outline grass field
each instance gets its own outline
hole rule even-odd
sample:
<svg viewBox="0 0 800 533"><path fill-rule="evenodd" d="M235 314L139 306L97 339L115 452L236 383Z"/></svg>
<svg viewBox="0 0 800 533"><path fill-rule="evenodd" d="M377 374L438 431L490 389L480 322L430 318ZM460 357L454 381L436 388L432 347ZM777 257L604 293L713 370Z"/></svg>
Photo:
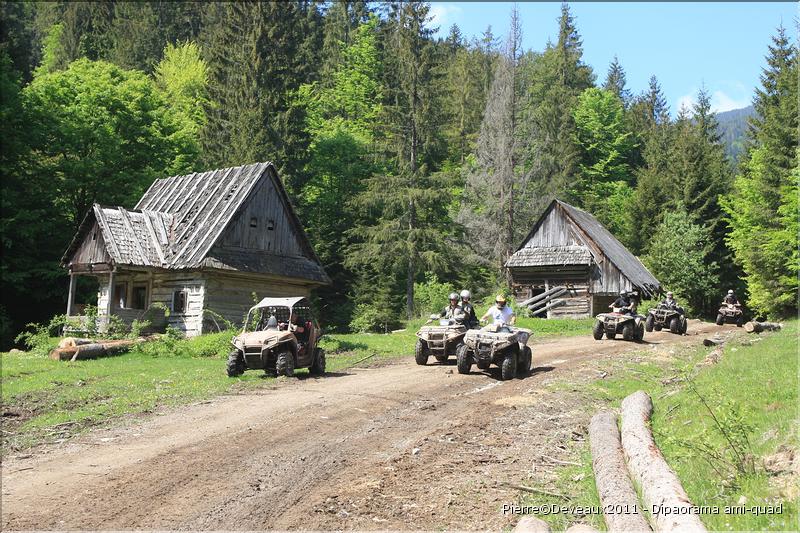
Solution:
<svg viewBox="0 0 800 533"><path fill-rule="evenodd" d="M655 409L652 425L655 438L670 466L676 471L693 504L720 509L720 514L703 514L701 518L709 530L796 530L798 525L798 473L775 472L774 461L790 457L789 449L798 452L798 321L791 321L782 332L753 336L743 336L726 344L720 362L709 366L697 366L712 349L698 348L675 353L669 362L639 360L614 370L612 377L594 382L589 389L590 395L617 407L626 395L643 389L653 397ZM563 491L578 495L568 504L584 506L599 505L591 468L591 460L587 441L581 448L581 466L564 467L559 474L559 483ZM783 503L783 514L755 514L756 509ZM571 520L562 514L542 518L563 529ZM549 497L527 497L526 503L566 503ZM605 527L601 516L586 516L585 520L600 528ZM724 514L725 506L745 508L744 514Z"/></svg>
<svg viewBox="0 0 800 533"><path fill-rule="evenodd" d="M160 407L190 403L225 393L233 393L269 383L275 379L257 371L249 371L239 378L227 378L224 369L224 360L230 349L230 331L182 340L165 339L141 345L127 354L94 360L69 362L53 361L45 355L58 341L52 338L30 353L0 355L3 412L2 443L6 449L23 449L37 443L67 438L89 427L127 415L148 413ZM324 337L320 344L327 351L328 371L342 370L357 364L372 364L381 360L412 355L416 339L415 333L423 320L410 322L404 331L390 334L332 334ZM520 325L533 329L535 335L583 334L589 331L589 321L522 319Z"/></svg>

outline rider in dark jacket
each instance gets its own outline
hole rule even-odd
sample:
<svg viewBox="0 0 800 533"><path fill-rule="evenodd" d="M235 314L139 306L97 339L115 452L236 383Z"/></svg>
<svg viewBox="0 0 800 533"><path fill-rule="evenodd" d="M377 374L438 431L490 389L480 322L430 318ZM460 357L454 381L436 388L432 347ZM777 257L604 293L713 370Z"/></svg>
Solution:
<svg viewBox="0 0 800 533"><path fill-rule="evenodd" d="M728 290L727 295L724 297L723 302L725 304L739 304L739 302L733 290Z"/></svg>
<svg viewBox="0 0 800 533"><path fill-rule="evenodd" d="M461 297L461 306L466 316L465 322L468 328L476 328L480 325L473 305L470 303L471 295L470 291L465 289L461 291L460 295Z"/></svg>
<svg viewBox="0 0 800 533"><path fill-rule="evenodd" d="M627 314L634 315L634 301L630 297L626 291L620 291L619 296L609 307L613 309L614 308L620 308L620 312L623 314Z"/></svg>

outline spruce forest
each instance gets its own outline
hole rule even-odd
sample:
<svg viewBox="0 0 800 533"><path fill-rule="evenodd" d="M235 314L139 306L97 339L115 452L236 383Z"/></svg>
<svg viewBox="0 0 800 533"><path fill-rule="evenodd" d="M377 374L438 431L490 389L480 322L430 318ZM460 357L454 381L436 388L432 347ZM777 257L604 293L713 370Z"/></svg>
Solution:
<svg viewBox="0 0 800 533"><path fill-rule="evenodd" d="M754 111L736 162L728 158L708 92L701 91L694 107L669 110L655 71L645 92L633 95L627 87L623 56L598 73L584 62L580 30L566 3L554 23L558 37L543 50L522 49L524 22L513 9L506 28L487 28L479 38L465 38L456 25L437 38L428 2L304 1L291 2L2 2L0 35L2 234L0 325L4 350L25 325L64 312L68 276L58 262L92 202L130 208L156 178L261 161L274 162L332 283L315 296L330 331L385 331L443 304L448 290L468 288L480 298L508 287L502 266L555 196L593 214L649 268L696 316L713 313L725 289L735 288L755 317L783 317L797 314L798 268L798 179L798 50L785 28L777 28L763 59L761 84L753 96ZM97 287L79 286L79 297L91 302Z"/></svg>

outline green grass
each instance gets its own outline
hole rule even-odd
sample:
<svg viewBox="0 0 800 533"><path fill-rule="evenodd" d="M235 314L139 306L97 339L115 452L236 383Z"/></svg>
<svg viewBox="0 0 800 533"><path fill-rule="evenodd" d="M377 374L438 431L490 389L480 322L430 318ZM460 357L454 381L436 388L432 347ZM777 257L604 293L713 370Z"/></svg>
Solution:
<svg viewBox="0 0 800 533"><path fill-rule="evenodd" d="M262 372L248 371L242 376L232 379L225 375L224 360L230 349L231 331L181 340L167 338L143 344L124 355L85 361L53 361L45 355L58 341L51 338L38 349L28 353L0 355L3 411L11 415L4 418L3 446L20 449L39 443L72 436L92 426L127 415L147 413L159 407L179 405L202 400L221 394L261 386L273 380ZM390 334L333 334L324 336L320 344L327 352L327 369L331 372L341 371L357 364L372 364L391 358L412 356L416 340L415 332L425 321L421 319L409 323L404 331ZM587 333L589 321L521 319L520 325L534 330L536 336Z"/></svg>
<svg viewBox="0 0 800 533"><path fill-rule="evenodd" d="M710 530L795 530L798 524L797 478L774 478L763 468L763 459L785 445L798 451L797 432L798 321L791 321L783 331L760 336L742 336L726 344L721 362L711 366L696 366L712 349L706 348L689 349L675 354L670 362L648 360L645 352L639 362L623 364L612 372L612 377L594 382L590 391L616 408L626 395L643 389L653 397L655 408L652 424L655 438L668 463L677 473L692 502L698 506L716 506L722 514L705 514L700 517ZM584 466L564 468L559 477L560 486L572 494L580 494L579 498L571 503L577 505L599 505L591 472L588 444L583 444ZM736 506L742 497L746 498L746 506L767 506L783 502L783 513L779 515L723 514L725 506ZM576 520L561 515L546 517L555 526L563 527ZM577 473L585 476L578 488L572 480ZM537 503L558 501L551 498L527 498ZM588 517L595 526L604 526L600 517ZM794 492L787 493L782 485L793 487Z"/></svg>

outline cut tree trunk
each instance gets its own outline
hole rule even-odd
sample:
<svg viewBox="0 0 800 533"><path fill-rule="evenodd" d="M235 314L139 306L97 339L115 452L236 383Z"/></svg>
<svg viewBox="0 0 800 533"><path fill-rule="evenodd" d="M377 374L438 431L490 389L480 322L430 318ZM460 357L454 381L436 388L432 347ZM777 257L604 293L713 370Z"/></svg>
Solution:
<svg viewBox="0 0 800 533"><path fill-rule="evenodd" d="M751 321L744 324L744 329L749 333L760 333L764 331L775 331L780 330L782 326L780 323L764 322Z"/></svg>
<svg viewBox="0 0 800 533"><path fill-rule="evenodd" d="M636 492L629 476L623 453L619 431L615 414L609 411L602 411L592 418L589 427L589 438L596 485L602 508L611 512L605 513L605 522L609 531L650 531L650 526L641 511Z"/></svg>
<svg viewBox="0 0 800 533"><path fill-rule="evenodd" d="M82 338L68 337L64 337L59 343L58 347L61 348L74 347L93 343L94 341L90 339Z"/></svg>
<svg viewBox="0 0 800 533"><path fill-rule="evenodd" d="M643 503L651 514L651 521L655 531L706 531L678 478L666 462L654 440L649 425L653 409L651 398L644 391L638 391L625 398L622 403L622 445L631 475L641 488Z"/></svg>
<svg viewBox="0 0 800 533"><path fill-rule="evenodd" d="M549 533L551 530L548 524L543 520L533 516L524 516L517 524L512 531L515 533Z"/></svg>

